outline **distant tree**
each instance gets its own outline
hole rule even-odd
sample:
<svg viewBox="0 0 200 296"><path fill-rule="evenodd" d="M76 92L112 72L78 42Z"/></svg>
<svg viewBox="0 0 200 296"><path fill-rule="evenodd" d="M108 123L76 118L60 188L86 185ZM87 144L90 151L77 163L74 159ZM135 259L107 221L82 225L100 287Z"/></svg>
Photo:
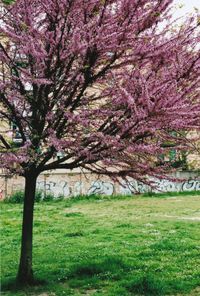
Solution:
<svg viewBox="0 0 200 296"><path fill-rule="evenodd" d="M130 177L147 183L149 176L163 176L167 166L158 167L153 160L158 155L168 152L170 148L165 142L176 144L176 149L185 149L187 144L180 131L199 128L200 108L199 100L200 54L196 47L199 40L197 19L194 17L187 20L183 26L175 26L170 20L170 5L172 0L53 0L19 0L10 6L2 4L0 28L5 39L9 41L0 45L1 76L0 87L0 120L15 124L18 134L18 143L13 143L2 134L0 138L0 166L8 169L11 173L18 174L25 177L25 193L23 217L21 255L17 279L22 285L33 282L32 259L32 237L34 202L37 176L42 172L54 169L73 169L79 167L95 173L109 176L114 179ZM58 151L61 157L56 158ZM176 136L171 132L176 130Z"/></svg>
<svg viewBox="0 0 200 296"><path fill-rule="evenodd" d="M12 4L15 0L2 0L2 3L8 5Z"/></svg>

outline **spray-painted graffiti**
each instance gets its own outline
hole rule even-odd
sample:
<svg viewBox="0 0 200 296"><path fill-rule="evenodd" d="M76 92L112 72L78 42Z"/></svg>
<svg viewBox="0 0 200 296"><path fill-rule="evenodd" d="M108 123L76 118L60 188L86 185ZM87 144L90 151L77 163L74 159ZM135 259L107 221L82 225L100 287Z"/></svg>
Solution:
<svg viewBox="0 0 200 296"><path fill-rule="evenodd" d="M157 188L152 191L156 192L160 192L158 191L167 192L173 192L190 191L195 191L200 190L200 180L190 180L175 182L167 180L157 180L155 184Z"/></svg>
<svg viewBox="0 0 200 296"><path fill-rule="evenodd" d="M96 181L92 183L87 193L88 195L97 194L108 195L112 195L114 192L114 184L110 182L106 182L99 180L100 181Z"/></svg>
<svg viewBox="0 0 200 296"><path fill-rule="evenodd" d="M196 191L200 190L200 180L190 180L177 182L168 180L160 180L156 179L155 181L154 179L154 188L150 188L150 187L142 183L132 180L128 182L124 182L120 187L120 193L124 195L128 195L130 194L140 192L138 193L143 193L151 191L156 192L170 192L191 191Z"/></svg>
<svg viewBox="0 0 200 296"><path fill-rule="evenodd" d="M73 196L75 196L82 195L84 192L84 186L83 182L79 181L77 182L76 182L72 188L72 192Z"/></svg>
<svg viewBox="0 0 200 296"><path fill-rule="evenodd" d="M184 182L183 182L181 186L181 191L192 191L192 190L196 191L200 190L200 180L189 180Z"/></svg>
<svg viewBox="0 0 200 296"><path fill-rule="evenodd" d="M95 194L110 195L115 194L130 195L136 193L142 193L152 191L156 192L189 191L200 191L200 179L195 178L195 174L183 174L182 178L184 177L185 179L181 181L164 180L154 179L155 188L151 188L144 184L135 180L131 179L127 182L122 181L121 185L112 182L105 179L101 179L95 180L93 175L90 175L89 178L81 178L80 174L74 175L71 179L70 175L64 175L55 176L53 174L49 176L51 177L41 176L37 183L37 189L43 191L44 195L50 193L56 197L63 196L65 197L82 195L86 194L90 195ZM4 199L8 195L17 190L23 190L24 186L24 180L19 178L15 179L3 177L1 177L0 190L0 199ZM90 180L88 185L88 179Z"/></svg>
<svg viewBox="0 0 200 296"><path fill-rule="evenodd" d="M133 193L143 193L148 191L148 186L140 182L138 182L134 180L130 180L126 182L124 180L120 186L120 194L125 195L131 195Z"/></svg>
<svg viewBox="0 0 200 296"><path fill-rule="evenodd" d="M37 190L41 190L42 191L46 194L50 193L55 195L55 197L64 196L69 196L70 194L70 190L67 182L63 181L55 182L51 181L45 182L47 181L38 181L37 184Z"/></svg>
<svg viewBox="0 0 200 296"><path fill-rule="evenodd" d="M173 192L180 191L180 185L182 184L168 180L160 180L156 179L154 182L155 189L154 189L151 191L158 192Z"/></svg>
<svg viewBox="0 0 200 296"><path fill-rule="evenodd" d="M200 190L200 180L190 180L179 182L175 182L168 180L160 180L156 179L154 182L155 189L152 189L148 186L142 183L135 180L130 180L127 182L123 182L119 187L119 193L116 189L116 184L110 182L102 181L104 180L93 181L90 186L88 190L86 191L84 182L79 181L74 183L70 186L66 181L60 181L56 182L50 181L37 181L37 189L42 191L46 194L51 193L55 195L55 197L64 196L66 197L71 196L77 196L82 194L86 194L90 195L94 194L111 195L115 192L125 195L130 195L134 193L143 193L151 191L158 192L170 192L189 191L196 190L194 191Z"/></svg>
<svg viewBox="0 0 200 296"><path fill-rule="evenodd" d="M72 184L69 184L72 186L69 186L68 182L64 181L60 181L56 182L52 181L38 181L37 184L37 190L41 190L45 196L45 194L47 194L51 193L52 194L56 197L62 196L66 197L71 196L77 196L82 194L83 192L83 183L79 181Z"/></svg>

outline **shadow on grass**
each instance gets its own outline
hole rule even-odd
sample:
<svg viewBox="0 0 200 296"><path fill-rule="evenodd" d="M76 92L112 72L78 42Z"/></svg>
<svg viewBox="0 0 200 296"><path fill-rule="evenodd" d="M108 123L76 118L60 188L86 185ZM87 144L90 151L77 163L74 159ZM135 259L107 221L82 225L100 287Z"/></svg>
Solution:
<svg viewBox="0 0 200 296"><path fill-rule="evenodd" d="M82 232L69 232L71 233L67 233L63 236L66 237L80 237L84 236L84 233Z"/></svg>
<svg viewBox="0 0 200 296"><path fill-rule="evenodd" d="M195 289L198 285L198 280L196 279L190 280L192 279L181 279L175 278L169 279L165 273L160 272L159 274L152 270L138 274L138 267L130 266L131 262L125 262L122 258L115 256L104 257L104 258L100 260L88 261L84 261L77 265L71 267L71 269L66 278L61 279L62 282L67 281L70 288L88 288L86 287L95 288L101 288L104 282L116 286L126 289L128 295L142 295L151 296L168 295L180 293L189 293L193 289Z"/></svg>
<svg viewBox="0 0 200 296"><path fill-rule="evenodd" d="M9 279L2 282L1 285L1 291L4 292L8 291L15 292L25 291L27 289L35 287L41 287L47 284L47 281L42 279L35 278L33 282L31 284L27 285L20 284L16 282L16 278L9 278Z"/></svg>
<svg viewBox="0 0 200 296"><path fill-rule="evenodd" d="M65 217L83 217L84 215L80 212L72 212L71 213L67 213L66 212Z"/></svg>
<svg viewBox="0 0 200 296"><path fill-rule="evenodd" d="M100 279L116 279L121 278L121 276L125 273L123 272L128 272L131 268L131 266L123 261L121 258L113 256L108 256L110 257L106 257L102 260L95 260L91 262L89 261L85 261L77 265L73 266L72 266L71 270L68 275L68 279L75 278L82 279L90 277L94 277L96 276Z"/></svg>
<svg viewBox="0 0 200 296"><path fill-rule="evenodd" d="M181 293L188 293L192 290L197 287L198 283L192 283L189 281L174 279L170 280L163 277L159 277L159 276L152 273L147 273L142 276L137 276L134 278L130 280L126 280L123 285L127 290L127 291L131 293L135 293L140 295L153 296L161 296L174 294Z"/></svg>
<svg viewBox="0 0 200 296"><path fill-rule="evenodd" d="M141 277L135 277L135 278L131 280L126 282L124 285L127 290L131 293L136 293L142 295L166 295L167 286L166 285L164 281L162 281L150 274L147 274Z"/></svg>
<svg viewBox="0 0 200 296"><path fill-rule="evenodd" d="M138 274L138 270L129 264L131 262L125 262L122 258L115 256L108 256L100 260L88 261L90 260L84 261L76 265L72 265L69 272L67 273L65 277L59 279L59 281L52 281L51 283L47 281L36 280L33 286L21 287L16 284L14 279L3 283L2 287L2 291L10 291L14 295L22 291L28 295L34 295L33 292L42 292L43 288L47 289L49 285L56 285L56 289L64 287L63 285L67 284L68 289L102 289L103 285L109 285L112 293L117 289L123 290L125 295L165 296L180 293L186 294L198 286L198 280L182 279L175 278L169 279L164 273L156 273L152 270ZM111 294L115 296L120 294Z"/></svg>

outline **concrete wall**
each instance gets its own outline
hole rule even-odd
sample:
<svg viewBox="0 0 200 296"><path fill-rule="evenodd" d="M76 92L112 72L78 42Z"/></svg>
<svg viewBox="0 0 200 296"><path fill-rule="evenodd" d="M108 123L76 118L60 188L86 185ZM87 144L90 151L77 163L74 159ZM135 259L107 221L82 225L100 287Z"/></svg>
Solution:
<svg viewBox="0 0 200 296"><path fill-rule="evenodd" d="M178 172L173 176L182 180L177 182L166 180L155 180L157 185L157 189L152 190L143 184L134 180L130 180L128 183L123 181L121 185L112 181L106 177L100 177L90 173L82 173L78 171L69 173L69 172L54 171L49 174L42 174L38 177L37 186L37 190L42 190L45 194L52 193L56 196L64 195L65 197L89 194L87 195L96 194L100 194L107 195L118 194L127 195L133 192L140 192L142 193L150 191L160 192L161 191L165 192L174 191L183 191L200 190L200 176L193 172ZM24 185L24 178L20 177L12 177L12 178L4 174L0 174L0 199L2 199L14 192L23 189Z"/></svg>

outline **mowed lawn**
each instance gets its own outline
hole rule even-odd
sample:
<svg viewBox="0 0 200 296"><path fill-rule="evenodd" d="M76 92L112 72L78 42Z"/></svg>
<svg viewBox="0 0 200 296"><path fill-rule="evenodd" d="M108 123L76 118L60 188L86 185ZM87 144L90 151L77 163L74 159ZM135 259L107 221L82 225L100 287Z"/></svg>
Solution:
<svg viewBox="0 0 200 296"><path fill-rule="evenodd" d="M39 285L21 290L17 290L12 284L17 271L19 257L22 210L22 205L1 203L1 216L2 226L1 237L2 295L13 295L17 296L28 295L54 296L71 295L119 296L132 295L200 295L200 196L196 195L190 196L150 197L123 197L113 198L69 200L36 203L35 207L34 234L34 250L33 259L35 276L40 280L44 281Z"/></svg>

